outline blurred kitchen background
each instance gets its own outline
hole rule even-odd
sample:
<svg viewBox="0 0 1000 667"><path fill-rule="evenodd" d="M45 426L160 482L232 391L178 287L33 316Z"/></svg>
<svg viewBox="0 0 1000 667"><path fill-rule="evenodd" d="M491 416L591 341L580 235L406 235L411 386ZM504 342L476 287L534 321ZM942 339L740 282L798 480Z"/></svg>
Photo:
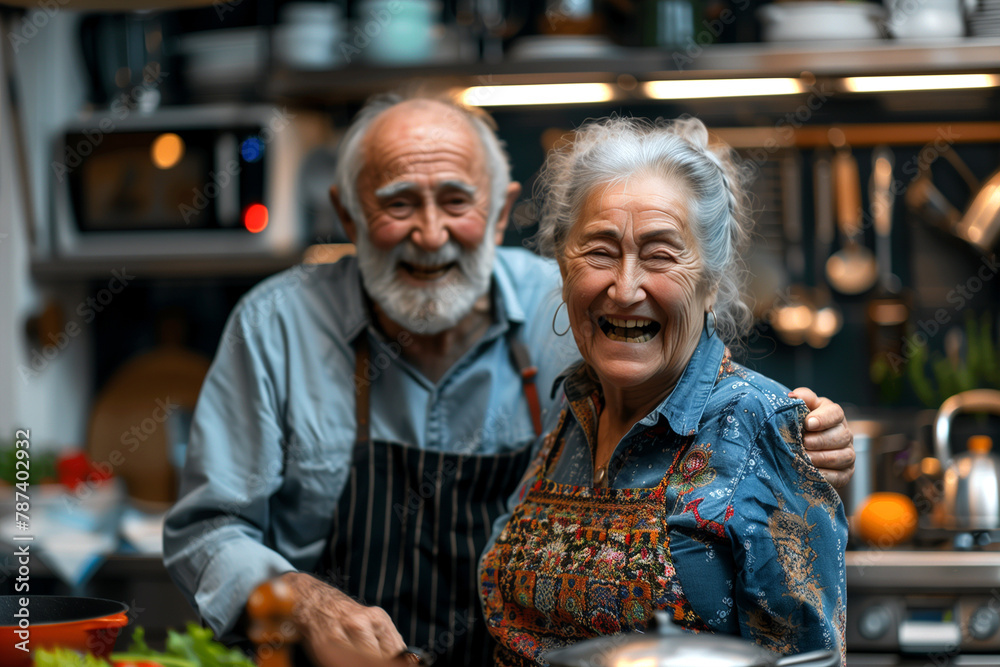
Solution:
<svg viewBox="0 0 1000 667"><path fill-rule="evenodd" d="M988 551L997 525L948 531L940 521L942 480L971 435L1000 435L1000 410L989 399L962 403L944 452L933 441L944 399L973 389L1000 389L1000 283L995 254L1000 227L1000 0L783 1L739 0L376 0L117 3L44 0L2 6L3 82L0 96L0 478L14 481L13 433L30 428L34 516L48 529L37 586L133 601L138 622L158 630L193 616L172 590L159 562L159 517L175 496L191 408L231 307L255 283L286 267L336 259L346 239L327 198L339 136L367 95L401 86L454 91L493 114L524 192L505 243L524 244L535 228L530 186L548 148L586 119L614 114L669 118L692 113L743 155L758 225L749 261L758 323L740 356L745 363L792 386L806 385L846 406L857 436L858 471L844 498L854 512L871 492L898 492L917 501L923 535L889 539L921 553ZM930 589L913 603L913 588L937 576L949 591L969 583L974 602L1000 587L1000 561L990 560L972 574L965 566L909 572L895 588L866 591L855 568L851 618L868 618L850 636L873 664L897 664L898 655L941 653L957 627L962 656L1000 652L1000 616L976 617L986 635L969 640L969 620L982 606ZM14 559L0 554L0 570L9 593Z"/></svg>

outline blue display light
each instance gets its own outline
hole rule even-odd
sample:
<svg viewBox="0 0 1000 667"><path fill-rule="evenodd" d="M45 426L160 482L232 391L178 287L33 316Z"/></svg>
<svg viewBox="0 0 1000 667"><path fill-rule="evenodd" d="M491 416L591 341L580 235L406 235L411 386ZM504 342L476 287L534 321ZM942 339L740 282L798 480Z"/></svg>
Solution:
<svg viewBox="0 0 1000 667"><path fill-rule="evenodd" d="M253 163L257 162L262 158L264 150L264 144L256 137L249 137L242 142L240 149L240 153L242 157L246 162Z"/></svg>

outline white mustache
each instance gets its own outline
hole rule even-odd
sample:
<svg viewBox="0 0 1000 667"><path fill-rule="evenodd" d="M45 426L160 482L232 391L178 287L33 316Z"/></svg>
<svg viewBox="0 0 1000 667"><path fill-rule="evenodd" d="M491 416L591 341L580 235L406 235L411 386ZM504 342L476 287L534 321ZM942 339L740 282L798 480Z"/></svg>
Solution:
<svg viewBox="0 0 1000 667"><path fill-rule="evenodd" d="M405 241L392 250L392 259L394 263L403 262L418 266L437 266L459 261L463 257L464 253L458 243L450 239L442 248L433 252L424 251L410 241Z"/></svg>

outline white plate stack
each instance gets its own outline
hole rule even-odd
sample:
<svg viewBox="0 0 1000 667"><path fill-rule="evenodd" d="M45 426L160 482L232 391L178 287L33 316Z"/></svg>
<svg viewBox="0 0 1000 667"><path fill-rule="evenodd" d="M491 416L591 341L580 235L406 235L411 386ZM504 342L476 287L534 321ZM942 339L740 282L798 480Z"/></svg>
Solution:
<svg viewBox="0 0 1000 667"><path fill-rule="evenodd" d="M995 37L1000 36L1000 0L978 0L977 9L969 15L969 23L970 35L974 37Z"/></svg>

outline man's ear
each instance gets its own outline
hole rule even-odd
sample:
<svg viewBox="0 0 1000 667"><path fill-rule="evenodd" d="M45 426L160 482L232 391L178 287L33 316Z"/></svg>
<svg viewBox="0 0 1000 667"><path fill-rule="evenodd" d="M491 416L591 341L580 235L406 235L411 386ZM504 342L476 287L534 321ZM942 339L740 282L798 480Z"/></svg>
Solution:
<svg viewBox="0 0 1000 667"><path fill-rule="evenodd" d="M341 202L338 188L334 185L329 190L331 202L351 243L356 243L357 239L357 228L355 223L348 214Z"/></svg>
<svg viewBox="0 0 1000 667"><path fill-rule="evenodd" d="M521 185L517 182L511 182L508 187L504 206L497 221L495 232L496 240L497 245L502 245L505 231L508 224L511 211L521 192Z"/></svg>

